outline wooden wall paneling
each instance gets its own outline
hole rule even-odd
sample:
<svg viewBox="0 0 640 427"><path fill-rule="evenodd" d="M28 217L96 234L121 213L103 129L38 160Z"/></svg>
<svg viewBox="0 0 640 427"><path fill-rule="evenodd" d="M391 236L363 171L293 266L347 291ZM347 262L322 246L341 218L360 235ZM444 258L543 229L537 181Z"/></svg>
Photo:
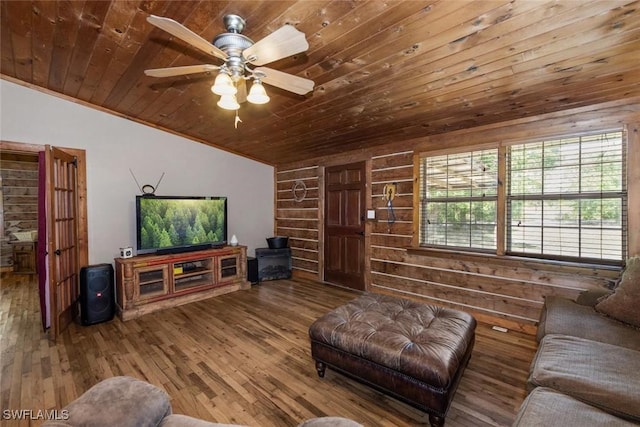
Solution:
<svg viewBox="0 0 640 427"><path fill-rule="evenodd" d="M373 156L371 162L371 207L376 211L376 219L371 228L371 246L398 246L402 247L410 245L413 234L413 220L412 216L413 208L413 151L403 151ZM396 183L397 192L391 207L383 197L384 185Z"/></svg>
<svg viewBox="0 0 640 427"><path fill-rule="evenodd" d="M479 312L495 315L496 317L516 319L525 325L533 326L537 322L542 305L542 301L536 301L494 294L487 292L470 289L458 286L452 286L426 280L420 280L405 276L396 276L375 272L371 274L375 278L375 282L372 286L373 291L380 289L392 290L405 297L414 298L437 305L443 303L448 306L456 308L464 311Z"/></svg>
<svg viewBox="0 0 640 427"><path fill-rule="evenodd" d="M300 273L313 276L317 279L320 273L319 236L320 231L319 212L319 166L305 166L289 169L275 170L276 234L289 237L289 245L292 250L292 266L294 273Z"/></svg>
<svg viewBox="0 0 640 427"><path fill-rule="evenodd" d="M459 288L460 292L479 292L503 296L507 298L522 299L542 303L542 297L539 291L541 287L547 288L547 295L552 295L570 297L575 297L580 289L575 282L573 286L562 286L536 281L536 277L522 278L504 277L491 272L491 267L485 268L474 268L478 271L467 271L455 269L455 262L450 266L437 266L429 260L411 258L400 261L391 261L387 259L375 259L371 262L376 265L376 270L383 274L399 276L422 282L429 282L447 287ZM479 302L475 305L482 306L483 302Z"/></svg>
<svg viewBox="0 0 640 427"><path fill-rule="evenodd" d="M482 320L535 334L536 325L545 295L553 295L574 298L583 290L610 286L619 275L619 268L575 265L492 255L484 256L480 254L467 255L453 251L433 251L421 253L414 250L407 251L419 230L413 219L418 213L419 194L416 179L419 172L419 156L410 157L401 162L392 162L388 160L410 155L406 152L395 153L391 151L372 157L372 205L378 209L378 221L372 225L371 252L371 291L400 295L446 305L469 311ZM536 138L537 130L544 134L548 133L547 125L548 121L555 135L579 132L583 123L589 132L605 124L607 129L620 128L622 117L637 116L637 110L624 105L606 105L604 111L612 113L607 120L591 120L596 116L595 110L586 109L586 115L551 114L536 121L527 121L511 126L508 122L476 132L464 131L430 137L416 143L415 147L438 147L436 151L457 146L457 138L462 135L466 146L478 146L490 143L511 143L511 137L528 140ZM407 179L407 170L411 171L410 179L399 185L406 186L395 204L408 208L403 223L392 226L391 231L385 222L385 203L378 195L386 182ZM638 136L629 136L629 165L633 164L635 155L631 139ZM640 181L631 171L639 169L629 166L629 183ZM640 212L635 199L630 197L630 211ZM410 200L402 196L403 191L409 192ZM504 184L504 170L499 179ZM635 233L630 228L630 241Z"/></svg>
<svg viewBox="0 0 640 427"><path fill-rule="evenodd" d="M379 218L372 226L372 233L377 234L387 234L392 233L396 235L403 236L412 236L413 230L413 223L409 220L401 221L403 220L397 220L392 224L388 224L387 218L389 215L388 211L382 216L385 218Z"/></svg>
<svg viewBox="0 0 640 427"><path fill-rule="evenodd" d="M363 272L364 288L365 292L370 290L371 276L371 255L372 251L371 242L371 234L374 227L377 223L375 219L374 220L368 219L368 212L373 209L372 201L373 193L373 186L371 186L373 169L373 162L370 158L365 161L365 180L366 192L364 196L364 219L364 231L365 235L364 244L364 260L363 264L364 272Z"/></svg>
<svg viewBox="0 0 640 427"><path fill-rule="evenodd" d="M1 267L8 267L16 263L13 257L13 246L8 242L14 238L10 234L14 232L37 230L38 196L38 155L10 153L3 151L0 155L0 178L2 186L2 223L3 233L0 237Z"/></svg>
<svg viewBox="0 0 640 427"><path fill-rule="evenodd" d="M390 247L403 248L403 250L411 245L412 239L411 235L394 234L390 233L372 233L371 243L373 247L379 246L382 247Z"/></svg>
<svg viewBox="0 0 640 427"><path fill-rule="evenodd" d="M325 253L325 229L324 225L326 220L325 217L325 196L318 197L318 213L319 227L318 234L319 238L318 243L318 252L319 256L318 269L318 277L322 282L325 278L325 258L321 255ZM319 195L325 195L325 165L320 165L318 168L318 189Z"/></svg>
<svg viewBox="0 0 640 427"><path fill-rule="evenodd" d="M548 292L554 295L562 294L575 296L577 292L583 289L596 289L605 286L611 286L619 274L618 270L596 271L592 273L592 269L584 268L579 271L572 271L568 272L545 270L544 263L540 263L538 268L522 265L508 267L505 262L504 267L497 262L488 263L485 257L477 256L471 259L452 254L445 256L433 256L406 254L404 249L379 247L372 250L372 258L378 260L399 263L405 262L411 265L423 265L427 268L436 269L448 272L457 272L461 274L494 277L498 280L506 280L510 283L529 283L536 287L545 287ZM508 291L515 296L526 296L515 286ZM535 295L529 295L529 298L536 299Z"/></svg>
<svg viewBox="0 0 640 427"><path fill-rule="evenodd" d="M574 298L583 290L610 287L619 275L620 267L562 263L516 257L420 249L411 248L417 238L419 224L414 223L419 207L418 180L419 152L439 153L499 145L504 155L506 145L553 136L590 133L596 130L620 129L626 122L629 136L629 240L637 239L640 207L634 192L640 183L634 164L638 163L638 120L640 108L635 101L621 100L597 106L580 107L569 112L551 113L533 118L512 120L471 130L455 131L400 143L396 149L391 145L308 161L289 168L294 172L279 173L278 190L285 193L289 190L287 180L305 176L318 176L318 208L322 211L322 170L324 166L344 163L345 159L361 159L369 153L371 169L370 184L371 191L367 207L376 211L376 219L367 223L368 246L368 289L375 292L387 293L449 306L469 311L480 320L533 334L545 296L552 295ZM383 186L394 181L398 186L398 195L394 201L396 222L389 228L387 207L382 197ZM318 220L317 227L322 228L321 212L308 213L300 209L297 215ZM296 218L282 221L282 226L297 227ZM313 169L296 171L310 166L311 162L318 167L317 175ZM319 232L317 245L322 246L322 237ZM505 181L504 170L500 175L501 183Z"/></svg>

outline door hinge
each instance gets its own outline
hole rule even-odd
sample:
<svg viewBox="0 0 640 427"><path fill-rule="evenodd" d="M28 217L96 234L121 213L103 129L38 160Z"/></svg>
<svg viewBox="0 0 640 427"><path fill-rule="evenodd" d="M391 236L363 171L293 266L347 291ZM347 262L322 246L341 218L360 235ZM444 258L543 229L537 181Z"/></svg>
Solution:
<svg viewBox="0 0 640 427"><path fill-rule="evenodd" d="M74 157L73 161L71 162L74 166L75 167L76 167L77 169L78 165L77 157Z"/></svg>

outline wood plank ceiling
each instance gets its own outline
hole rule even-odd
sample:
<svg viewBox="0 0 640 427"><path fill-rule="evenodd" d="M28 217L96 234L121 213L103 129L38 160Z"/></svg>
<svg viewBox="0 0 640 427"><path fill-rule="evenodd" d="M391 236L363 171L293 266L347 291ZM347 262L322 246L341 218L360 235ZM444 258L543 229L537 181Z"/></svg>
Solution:
<svg viewBox="0 0 640 427"><path fill-rule="evenodd" d="M502 121L640 95L640 1L579 0L405 1L33 1L1 1L1 75L6 79L40 87L196 140L275 165L387 144ZM306 34L310 50L267 66L314 80L316 87L311 94L301 97L273 87L266 87L272 101L265 105L243 104L239 112L242 122L234 129L234 113L216 107L217 97L209 91L215 75L201 74L160 79L144 76L144 69L207 63L220 65L218 61L146 22L148 14L173 18L207 40L224 31L222 17L232 12L247 19L245 34L256 42L288 22Z"/></svg>

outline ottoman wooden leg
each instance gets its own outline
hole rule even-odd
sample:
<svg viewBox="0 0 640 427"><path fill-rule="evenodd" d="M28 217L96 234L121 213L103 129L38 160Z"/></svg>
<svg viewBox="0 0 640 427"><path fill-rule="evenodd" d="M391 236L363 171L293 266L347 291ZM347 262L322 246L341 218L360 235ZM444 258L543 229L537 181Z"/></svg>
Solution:
<svg viewBox="0 0 640 427"><path fill-rule="evenodd" d="M443 427L444 425L444 421L445 421L444 417L440 417L433 415L429 415L429 420L431 427Z"/></svg>
<svg viewBox="0 0 640 427"><path fill-rule="evenodd" d="M325 364L319 361L316 361L316 369L319 376L319 377L323 378L325 374L326 366Z"/></svg>

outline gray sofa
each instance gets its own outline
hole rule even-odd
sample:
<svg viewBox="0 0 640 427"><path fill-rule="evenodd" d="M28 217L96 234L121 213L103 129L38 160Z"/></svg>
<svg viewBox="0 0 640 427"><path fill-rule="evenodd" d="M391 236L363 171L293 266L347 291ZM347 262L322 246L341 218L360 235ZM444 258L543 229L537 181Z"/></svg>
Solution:
<svg viewBox="0 0 640 427"><path fill-rule="evenodd" d="M77 399L56 413L57 419L47 421L42 425L48 427L154 427L241 427L234 424L222 424L203 420L184 415L173 414L168 394L161 389L149 383L128 376L117 376L105 380L93 386ZM342 417L320 417L304 421L297 427L364 427L356 422Z"/></svg>
<svg viewBox="0 0 640 427"><path fill-rule="evenodd" d="M612 291L603 290L583 292L575 301L565 298L551 296L546 298L539 324L537 337L539 346L531 365L527 388L530 393L521 406L513 426L573 425L590 426L612 425L617 426L640 425L640 332L638 320L640 313L640 259L634 257L628 261L619 285Z"/></svg>

